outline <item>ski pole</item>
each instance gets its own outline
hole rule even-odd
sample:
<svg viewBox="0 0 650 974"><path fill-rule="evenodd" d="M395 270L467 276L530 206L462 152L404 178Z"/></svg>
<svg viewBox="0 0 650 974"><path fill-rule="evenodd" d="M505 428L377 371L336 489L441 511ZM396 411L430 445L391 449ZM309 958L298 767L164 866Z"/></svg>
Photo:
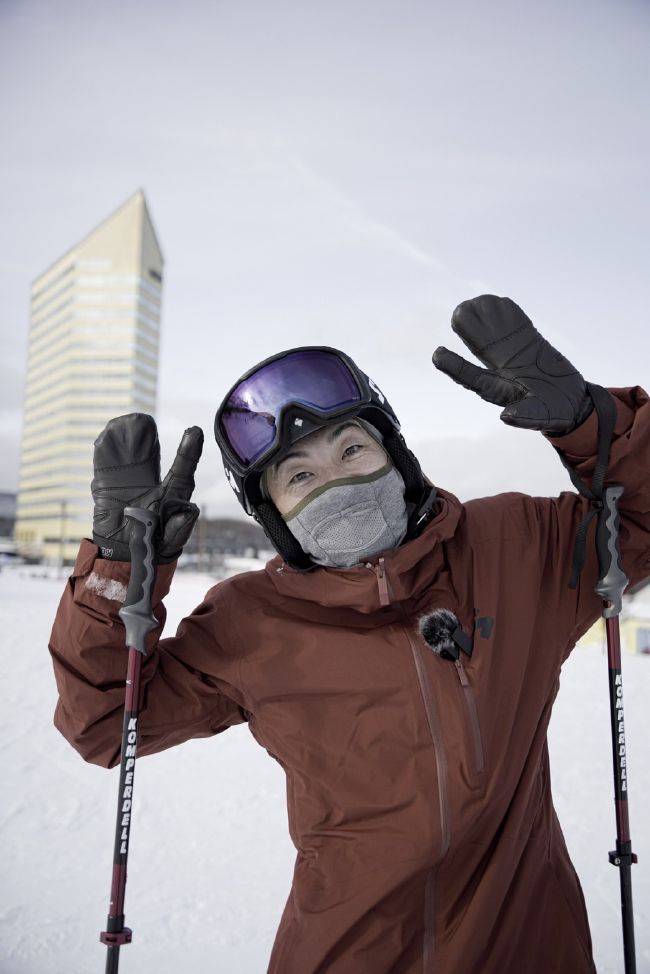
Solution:
<svg viewBox="0 0 650 974"><path fill-rule="evenodd" d="M100 941L108 947L105 974L118 974L120 946L131 943L132 931L124 925L124 906L128 853L132 811L134 770L136 757L141 667L146 651L145 639L148 633L159 625L152 611L151 602L156 569L153 539L159 524L159 516L150 510L126 507L124 512L132 527L130 544L131 562L131 573L124 604L119 614L126 627L126 644L129 650L122 742L117 814L110 905L106 930L100 934Z"/></svg>
<svg viewBox="0 0 650 974"><path fill-rule="evenodd" d="M603 506L598 512L596 542L599 565L599 580L593 590L603 599L603 616L606 628L609 676L609 688L617 835L616 850L609 853L609 861L620 869L620 880L625 974L636 974L636 965L631 875L631 865L637 862L637 856L632 853L628 807L628 789L622 679L619 616L622 606L622 595L628 581L622 568L619 543L619 523L618 502L625 489L620 484L604 487L602 496Z"/></svg>

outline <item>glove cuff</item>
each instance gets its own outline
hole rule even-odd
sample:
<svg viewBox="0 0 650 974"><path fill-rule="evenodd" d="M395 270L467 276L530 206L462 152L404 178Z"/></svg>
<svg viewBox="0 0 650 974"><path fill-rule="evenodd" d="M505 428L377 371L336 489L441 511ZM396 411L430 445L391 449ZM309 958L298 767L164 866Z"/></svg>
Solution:
<svg viewBox="0 0 650 974"><path fill-rule="evenodd" d="M99 548L98 557L103 559L124 562L130 562L131 560L129 545L122 542L116 541L98 536L93 533L93 543Z"/></svg>
<svg viewBox="0 0 650 974"><path fill-rule="evenodd" d="M574 432L589 418L595 407L593 398L587 392L583 406L574 424L570 429L559 432L545 432L545 435L550 438L560 438Z"/></svg>

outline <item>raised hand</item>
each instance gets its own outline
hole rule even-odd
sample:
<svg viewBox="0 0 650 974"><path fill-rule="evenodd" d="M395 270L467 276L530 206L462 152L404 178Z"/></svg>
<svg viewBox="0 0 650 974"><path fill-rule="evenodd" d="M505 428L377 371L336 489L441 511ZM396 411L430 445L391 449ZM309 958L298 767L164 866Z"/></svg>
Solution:
<svg viewBox="0 0 650 974"><path fill-rule="evenodd" d="M191 427L185 431L172 466L163 481L160 477L160 448L155 420L147 414L133 413L110 420L95 442L94 461L94 476L91 487L94 501L93 540L99 547L103 558L130 561L129 542L131 527L124 515L124 507L131 506L155 510L161 517L161 528L156 543L157 563L167 563L177 559L191 534L200 509L190 501L194 486L194 474L203 448L203 431L198 427Z"/></svg>
<svg viewBox="0 0 650 974"><path fill-rule="evenodd" d="M581 424L594 408L585 380L568 359L546 341L519 306L508 298L491 295L482 295L461 303L452 314L452 328L486 368L481 368L444 347L437 348L432 357L435 367L485 400L503 407L500 417L505 424L555 434L567 433Z"/></svg>

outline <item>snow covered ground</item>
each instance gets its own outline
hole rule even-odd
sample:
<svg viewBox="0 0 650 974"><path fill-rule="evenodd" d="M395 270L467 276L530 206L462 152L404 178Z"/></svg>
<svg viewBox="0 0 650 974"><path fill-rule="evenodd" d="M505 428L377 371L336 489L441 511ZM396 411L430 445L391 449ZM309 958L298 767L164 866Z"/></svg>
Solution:
<svg viewBox="0 0 650 974"><path fill-rule="evenodd" d="M245 727L235 727L219 738L192 742L138 763L126 909L127 922L134 930L133 944L121 950L121 973L166 974L236 971L240 974L263 974L291 879L294 851L286 833L283 772L255 743ZM104 970L105 951L98 939L107 915L118 775L83 763L51 725L56 692L46 644L64 580L27 577L13 570L0 573L0 631L2 635L3 706L0 713L2 882L0 893L0 974L90 974ZM552 764L557 809L584 888L591 919L597 967L602 974L623 974L618 873L606 860L615 838L609 729L606 660L599 650L578 649L566 665L551 730ZM639 974L650 971L650 657L624 657L624 672L632 837L640 862L633 877ZM168 601L169 631L200 599L211 582L206 576L177 575Z"/></svg>

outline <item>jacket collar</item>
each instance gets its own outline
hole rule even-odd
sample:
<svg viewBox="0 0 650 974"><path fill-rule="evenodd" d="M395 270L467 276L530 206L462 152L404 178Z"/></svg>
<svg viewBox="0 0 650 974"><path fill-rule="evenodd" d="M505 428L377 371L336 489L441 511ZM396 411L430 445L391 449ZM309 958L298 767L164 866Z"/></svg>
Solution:
<svg viewBox="0 0 650 974"><path fill-rule="evenodd" d="M400 547L378 554L371 559L375 567L381 559L396 600L414 598L434 580L444 563L443 543L453 537L462 513L462 506L455 496L440 489L433 509L435 516L418 537ZM376 572L372 567L361 565L348 569L337 569L318 567L307 573L300 573L283 563L278 556L267 564L266 570L278 592L288 598L311 601L323 606L353 609L365 613L375 612L381 608L380 594Z"/></svg>

